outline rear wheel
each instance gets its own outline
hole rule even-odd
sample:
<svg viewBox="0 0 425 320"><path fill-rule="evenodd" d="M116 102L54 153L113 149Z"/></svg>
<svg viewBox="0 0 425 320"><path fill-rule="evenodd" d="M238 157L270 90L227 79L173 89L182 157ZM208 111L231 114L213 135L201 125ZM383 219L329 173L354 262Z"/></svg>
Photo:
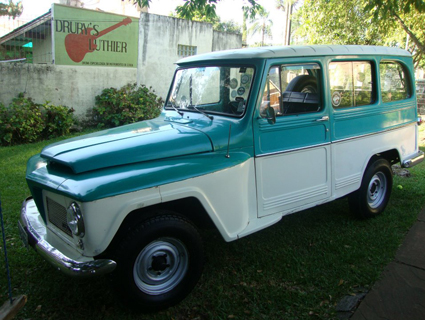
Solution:
<svg viewBox="0 0 425 320"><path fill-rule="evenodd" d="M371 218L383 212L388 203L391 193L393 181L392 172L390 165L387 160L379 158L369 165L364 175L360 188L349 196L349 203L351 211L360 218Z"/></svg>
<svg viewBox="0 0 425 320"><path fill-rule="evenodd" d="M169 307L183 300L192 290L201 276L204 263L203 247L201 238L195 227L188 221L181 217L169 213L160 215L150 219L136 226L121 242L116 253L117 268L113 274L114 285L125 303L143 311L154 311Z"/></svg>

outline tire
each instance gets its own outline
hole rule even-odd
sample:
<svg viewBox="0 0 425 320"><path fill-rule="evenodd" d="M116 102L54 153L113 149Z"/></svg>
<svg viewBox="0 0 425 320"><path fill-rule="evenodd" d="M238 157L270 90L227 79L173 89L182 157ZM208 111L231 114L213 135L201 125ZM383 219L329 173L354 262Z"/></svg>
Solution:
<svg viewBox="0 0 425 320"><path fill-rule="evenodd" d="M393 181L392 171L390 165L386 159L379 158L370 163L364 174L360 188L349 196L349 203L351 211L358 217L364 219L375 217L383 212L389 201L391 193Z"/></svg>
<svg viewBox="0 0 425 320"><path fill-rule="evenodd" d="M148 312L160 310L176 304L185 298L194 288L202 273L204 262L204 251L201 237L195 227L188 221L181 217L168 212L158 212L158 215L141 223L131 230L118 246L115 258L117 262L117 267L112 276L113 285L126 305L142 311Z"/></svg>
<svg viewBox="0 0 425 320"><path fill-rule="evenodd" d="M314 76L308 75L301 75L296 77L289 83L289 84L285 90L288 91L299 92L312 93L316 93L318 92L317 87L317 80Z"/></svg>

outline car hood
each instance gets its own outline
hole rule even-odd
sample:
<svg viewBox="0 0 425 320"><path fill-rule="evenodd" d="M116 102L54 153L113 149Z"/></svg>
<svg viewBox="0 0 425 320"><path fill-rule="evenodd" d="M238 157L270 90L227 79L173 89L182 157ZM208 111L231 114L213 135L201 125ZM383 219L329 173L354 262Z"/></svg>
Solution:
<svg viewBox="0 0 425 320"><path fill-rule="evenodd" d="M213 151L213 147L209 137L204 133L192 128L159 120L150 120L99 132L68 140L48 146L42 150L41 157L47 160L50 166L70 170L76 174L111 167L179 156Z"/></svg>

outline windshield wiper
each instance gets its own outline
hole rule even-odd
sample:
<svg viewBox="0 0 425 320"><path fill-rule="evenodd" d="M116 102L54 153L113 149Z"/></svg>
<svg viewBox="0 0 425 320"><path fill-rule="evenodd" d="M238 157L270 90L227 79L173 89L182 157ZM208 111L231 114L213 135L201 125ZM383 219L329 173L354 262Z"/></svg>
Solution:
<svg viewBox="0 0 425 320"><path fill-rule="evenodd" d="M166 106L168 107L171 106L177 113L183 117L184 113L176 107L173 103L169 102L168 102Z"/></svg>
<svg viewBox="0 0 425 320"><path fill-rule="evenodd" d="M196 106L192 105L187 108L192 108L197 111L211 120L212 120L215 118L211 115L210 115L199 109Z"/></svg>

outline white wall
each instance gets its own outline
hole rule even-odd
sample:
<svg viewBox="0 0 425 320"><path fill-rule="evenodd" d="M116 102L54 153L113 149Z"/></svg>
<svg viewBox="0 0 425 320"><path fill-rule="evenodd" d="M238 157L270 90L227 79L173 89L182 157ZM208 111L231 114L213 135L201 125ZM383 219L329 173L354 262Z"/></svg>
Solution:
<svg viewBox="0 0 425 320"><path fill-rule="evenodd" d="M52 64L53 55L52 54L52 38L50 33L46 34L44 39L33 39L32 44L33 42L33 49L32 47L33 57L33 63L36 64L43 63L48 64Z"/></svg>
<svg viewBox="0 0 425 320"><path fill-rule="evenodd" d="M241 34L231 33L221 32L217 31L213 31L213 35L212 50L210 51L217 51L242 48L242 38Z"/></svg>
<svg viewBox="0 0 425 320"><path fill-rule="evenodd" d="M84 116L87 110L95 105L95 96L100 94L103 89L111 87L118 88L130 82L132 83L136 82L136 68L85 67L81 66L76 67L39 64L11 63L0 63L0 101L7 105L21 92L25 92L27 97L31 97L35 103L44 103L48 101L55 105L64 105L75 109L75 115Z"/></svg>
<svg viewBox="0 0 425 320"><path fill-rule="evenodd" d="M138 66L137 83L152 87L158 95L165 99L172 79L175 68L175 62L182 58L178 53L178 45L188 45L197 47L197 54L220 50L242 48L242 40L241 35L231 34L213 31L211 24L207 23L197 22L153 14L141 13L139 24L139 45Z"/></svg>

